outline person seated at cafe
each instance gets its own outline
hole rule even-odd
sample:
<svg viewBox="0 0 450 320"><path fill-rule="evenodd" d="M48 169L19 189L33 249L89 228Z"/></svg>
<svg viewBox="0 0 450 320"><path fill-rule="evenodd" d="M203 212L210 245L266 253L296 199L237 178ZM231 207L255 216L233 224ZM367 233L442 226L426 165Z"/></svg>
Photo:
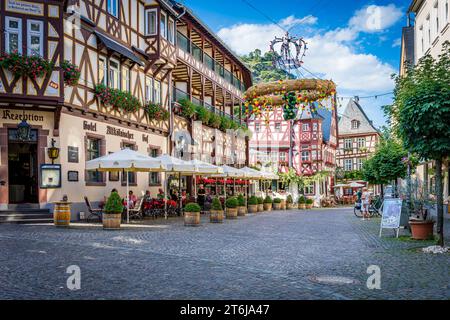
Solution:
<svg viewBox="0 0 450 320"><path fill-rule="evenodd" d="M180 200L178 198L178 194L177 190L172 189L170 192L170 196L171 200L176 201Z"/></svg>
<svg viewBox="0 0 450 320"><path fill-rule="evenodd" d="M130 190L129 193L129 198L128 196L129 204L129 208L133 209L136 204L138 200L137 196L135 195L134 194L132 190Z"/></svg>

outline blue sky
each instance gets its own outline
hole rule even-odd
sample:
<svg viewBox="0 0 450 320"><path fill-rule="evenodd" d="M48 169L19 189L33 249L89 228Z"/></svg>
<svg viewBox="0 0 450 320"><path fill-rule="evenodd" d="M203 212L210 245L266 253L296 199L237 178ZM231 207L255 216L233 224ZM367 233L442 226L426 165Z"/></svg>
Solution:
<svg viewBox="0 0 450 320"><path fill-rule="evenodd" d="M309 46L304 67L323 78L332 79L338 84L338 93L342 96L364 96L388 92L392 91L393 85L390 74L398 71L399 64L401 28L406 25L406 12L411 0L344 0L284 1L246 0L287 29L293 27L291 34L305 37ZM243 54L256 48L267 51L268 43L273 37L282 35L283 31L262 15L240 0L213 1L197 0L186 0L181 1L189 7L237 53ZM377 126L384 125L385 121L379 106L392 102L389 96L376 99L362 99L360 103ZM349 99L345 99L341 103L344 108Z"/></svg>

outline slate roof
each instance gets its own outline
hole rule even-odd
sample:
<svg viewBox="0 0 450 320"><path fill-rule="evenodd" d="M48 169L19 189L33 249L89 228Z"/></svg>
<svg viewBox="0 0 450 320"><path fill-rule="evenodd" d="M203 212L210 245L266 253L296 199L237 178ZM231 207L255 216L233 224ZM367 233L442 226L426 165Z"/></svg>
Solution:
<svg viewBox="0 0 450 320"><path fill-rule="evenodd" d="M374 126L372 122L368 117L359 103L359 102L351 98L343 114L340 119L338 126L339 130L339 135L351 134L370 133L379 133L378 129ZM352 129L351 124L352 120L356 120L360 121L360 127L357 129Z"/></svg>

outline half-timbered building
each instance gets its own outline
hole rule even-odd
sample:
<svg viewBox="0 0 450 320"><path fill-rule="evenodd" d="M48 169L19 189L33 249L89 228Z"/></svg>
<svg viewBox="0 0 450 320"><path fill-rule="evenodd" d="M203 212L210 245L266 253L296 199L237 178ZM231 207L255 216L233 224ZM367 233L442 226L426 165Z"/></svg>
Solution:
<svg viewBox="0 0 450 320"><path fill-rule="evenodd" d="M333 189L336 151L337 145L337 115L335 110L313 107L313 108L306 107L305 110L300 110L295 121L285 121L283 117L283 109L279 108L269 114L268 118L254 119L249 119L249 129L253 132L250 144L250 162L254 165L270 166L275 171L287 173L292 167L299 176L310 177L320 172L330 172L328 177L304 187L304 194L308 196L327 195L331 193Z"/></svg>
<svg viewBox="0 0 450 320"><path fill-rule="evenodd" d="M369 158L375 151L380 138L380 134L366 114L361 106L357 97L350 100L344 112L341 116L339 122L339 147L337 153L337 165L344 174L344 176L353 177L357 177L359 172L362 170L363 162ZM352 189L347 189L348 192L353 193ZM353 175L348 173L355 173ZM353 179L346 179L350 181Z"/></svg>
<svg viewBox="0 0 450 320"><path fill-rule="evenodd" d="M91 202L101 201L114 187L124 194L125 176L121 173L87 172L84 162L127 147L153 156L163 153L175 154L180 151L180 137L191 139L185 152L196 158L219 164L239 160L245 163L247 154L245 138L223 132L173 112L182 98L241 123L241 114L234 114L235 106L242 105L242 93L251 83L250 72L243 64L201 20L185 7L173 1L163 0L84 0L47 1L2 0L0 4L0 24L3 31L0 36L0 50L2 57L0 72L0 210L22 208L50 208L52 203L66 195L73 204L72 218L85 209L83 196L88 196ZM129 174L130 184L138 196L146 188L155 194L165 178L164 174ZM22 61L37 61L26 57L39 57L51 64L43 64L47 72L36 72L33 68L24 68ZM66 80L67 64L77 67L81 73L77 84ZM168 117L159 118L151 115L148 105L160 107L160 113L169 113ZM21 127L28 126L26 137L20 135ZM13 60L10 56L19 57L20 61ZM55 158L55 149L60 152Z"/></svg>

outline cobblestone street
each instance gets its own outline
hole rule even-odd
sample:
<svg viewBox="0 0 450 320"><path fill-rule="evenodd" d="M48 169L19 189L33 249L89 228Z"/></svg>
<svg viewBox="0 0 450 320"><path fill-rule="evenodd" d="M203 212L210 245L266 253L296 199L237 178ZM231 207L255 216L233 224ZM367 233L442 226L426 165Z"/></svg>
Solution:
<svg viewBox="0 0 450 320"><path fill-rule="evenodd" d="M166 222L161 220L143 227L129 228L117 232L105 231L100 228L81 228L59 229L49 225L0 225L0 299L297 299L450 299L450 255L434 255L419 253L416 248L433 244L393 239L390 231L384 231L385 238L378 238L379 218L368 222L355 218L351 209L329 209L327 210L276 212L252 215L219 225L209 224L205 218L200 228L186 228L179 219ZM81 290L71 291L66 287L66 267L77 264L81 269ZM366 288L367 269L371 264L381 267L381 290L370 290ZM350 284L329 284L313 281L314 276L340 276L355 280ZM447 217L447 238L449 232Z"/></svg>

